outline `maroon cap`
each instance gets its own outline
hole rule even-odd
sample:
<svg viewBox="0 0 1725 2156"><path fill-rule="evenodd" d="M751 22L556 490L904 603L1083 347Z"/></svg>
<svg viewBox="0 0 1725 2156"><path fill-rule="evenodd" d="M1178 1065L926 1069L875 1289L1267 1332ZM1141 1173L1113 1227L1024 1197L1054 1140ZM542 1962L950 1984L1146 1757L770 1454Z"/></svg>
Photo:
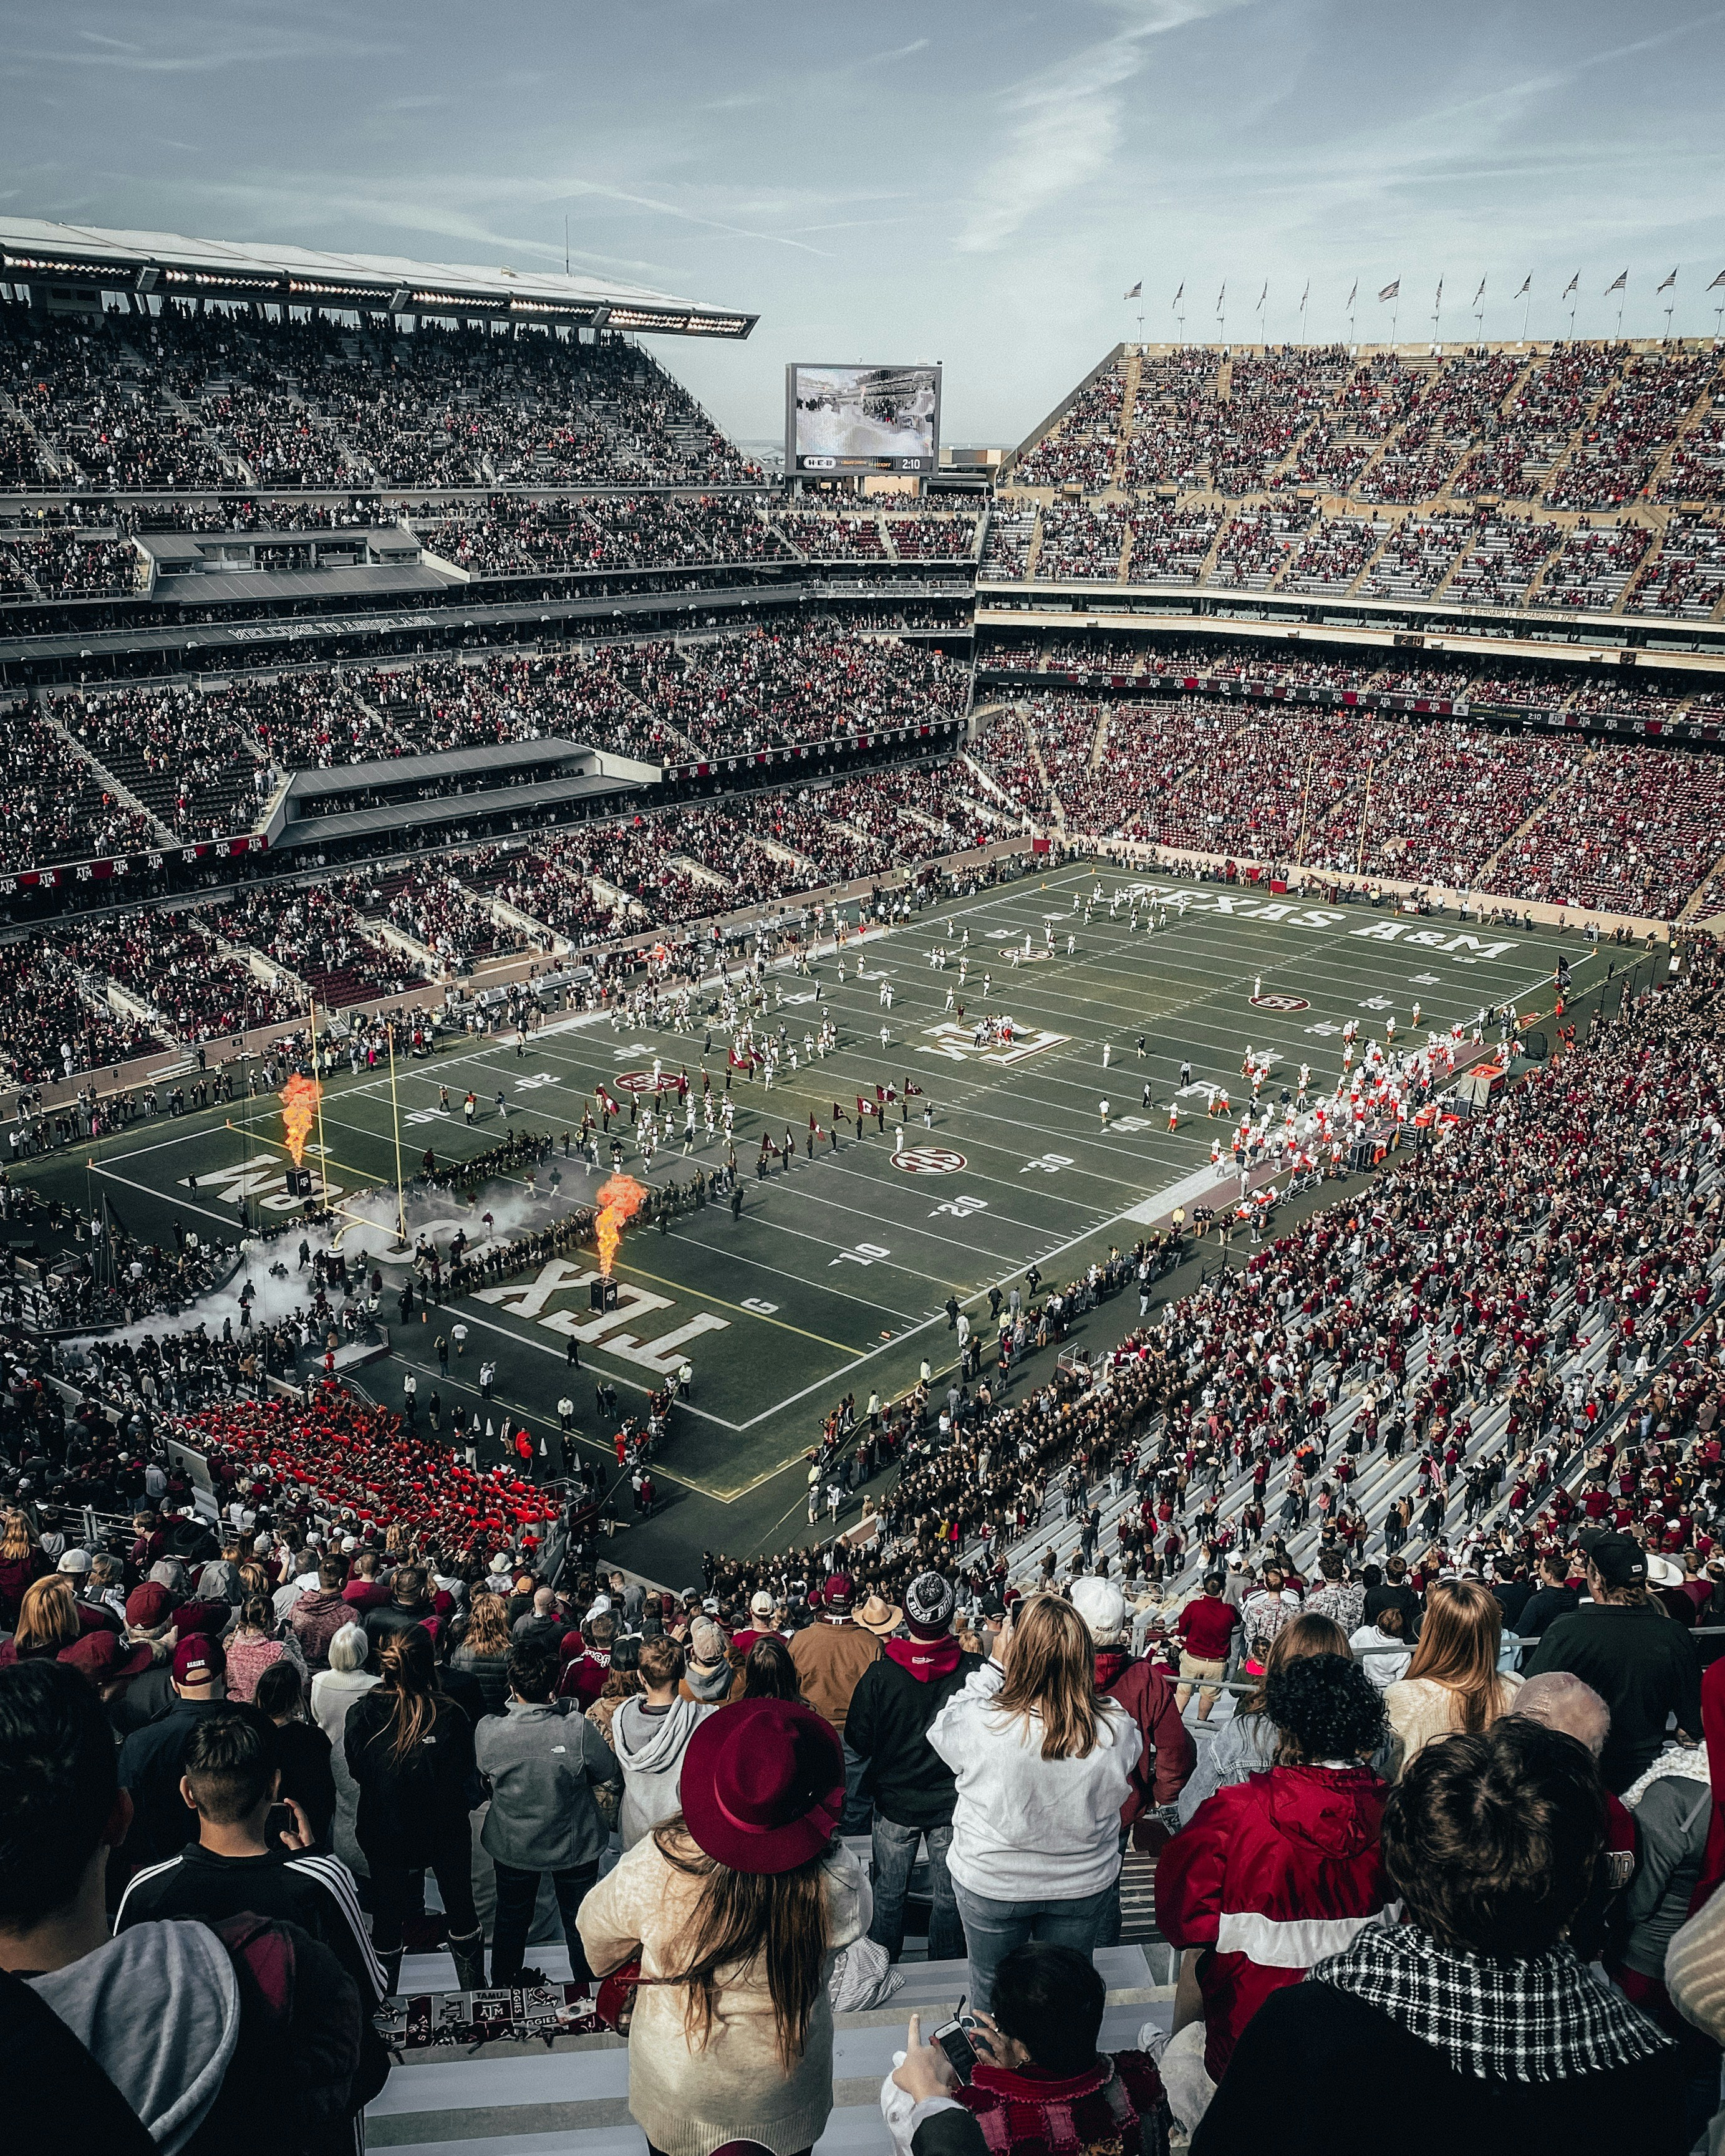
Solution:
<svg viewBox="0 0 1725 2156"><path fill-rule="evenodd" d="M733 1871L757 1876L793 1871L823 1852L839 1828L845 1804L845 1759L838 1734L821 1716L800 1702L758 1698L724 1705L701 1720L685 1751L680 1789L685 1825L701 1851Z"/></svg>
<svg viewBox="0 0 1725 2156"><path fill-rule="evenodd" d="M75 1668L95 1684L136 1677L151 1666L153 1658L147 1645L127 1651L116 1635L110 1631L89 1632L59 1652L57 1660Z"/></svg>
<svg viewBox="0 0 1725 2156"><path fill-rule="evenodd" d="M127 1599L126 1610L127 1624L146 1629L154 1629L165 1622L174 1607L173 1600L167 1589L157 1582L146 1581L134 1589Z"/></svg>
<svg viewBox="0 0 1725 2156"><path fill-rule="evenodd" d="M222 1600L201 1598L188 1601L180 1605L174 1614L176 1629L180 1638L198 1634L219 1637L226 1630L233 1614L230 1605Z"/></svg>
<svg viewBox="0 0 1725 2156"><path fill-rule="evenodd" d="M830 1606L849 1606L854 1599L854 1584L850 1576L841 1573L834 1573L825 1582L823 1592L824 1601Z"/></svg>
<svg viewBox="0 0 1725 2156"><path fill-rule="evenodd" d="M204 1684L225 1674L225 1653L218 1640L195 1632L179 1640L172 1657L172 1676L176 1685Z"/></svg>

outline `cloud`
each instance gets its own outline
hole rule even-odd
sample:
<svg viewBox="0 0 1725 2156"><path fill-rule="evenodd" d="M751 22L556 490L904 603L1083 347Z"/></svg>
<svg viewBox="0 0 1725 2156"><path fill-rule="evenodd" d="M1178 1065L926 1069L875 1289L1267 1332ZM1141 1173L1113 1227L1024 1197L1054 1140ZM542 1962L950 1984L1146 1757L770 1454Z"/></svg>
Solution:
<svg viewBox="0 0 1725 2156"><path fill-rule="evenodd" d="M1145 65L1153 39L1223 10L1235 0L1105 0L1119 23L1112 34L1006 92L1000 101L1007 123L1005 145L983 172L977 199L954 244L960 253L997 251L1040 211L1101 177L1114 157L1118 145L1123 88Z"/></svg>
<svg viewBox="0 0 1725 2156"><path fill-rule="evenodd" d="M903 46L860 59L852 64L857 69L891 64L912 56L927 49L931 41L925 36Z"/></svg>

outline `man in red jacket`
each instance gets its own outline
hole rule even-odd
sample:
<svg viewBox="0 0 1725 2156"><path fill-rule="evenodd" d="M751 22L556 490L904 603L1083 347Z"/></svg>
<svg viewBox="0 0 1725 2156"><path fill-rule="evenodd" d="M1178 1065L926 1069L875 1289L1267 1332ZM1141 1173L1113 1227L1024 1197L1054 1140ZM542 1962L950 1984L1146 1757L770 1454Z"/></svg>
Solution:
<svg viewBox="0 0 1725 2156"><path fill-rule="evenodd" d="M1095 1649L1097 1687L1124 1707L1138 1727L1144 1743L1121 1815L1121 1847L1123 1856L1134 1825L1147 1810L1171 1808L1196 1766L1196 1748L1179 1715L1173 1689L1161 1669L1147 1661L1133 1661L1126 1640L1125 1597L1117 1585L1101 1578L1084 1578L1072 1584L1070 1598L1090 1630ZM1112 1905L1097 1938L1097 1945L1118 1944L1121 1925L1120 1889L1117 1876Z"/></svg>

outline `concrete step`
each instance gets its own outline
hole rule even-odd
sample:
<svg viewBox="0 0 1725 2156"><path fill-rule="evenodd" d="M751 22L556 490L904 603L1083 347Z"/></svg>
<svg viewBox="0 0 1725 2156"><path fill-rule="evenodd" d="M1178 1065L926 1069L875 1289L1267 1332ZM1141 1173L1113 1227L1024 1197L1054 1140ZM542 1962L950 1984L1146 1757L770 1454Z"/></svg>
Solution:
<svg viewBox="0 0 1725 2156"><path fill-rule="evenodd" d="M556 2038L554 2049L541 2044L486 2046L478 2055L461 2056L444 2048L408 2052L366 2115L368 2147L438 2152L438 2156L642 2156L646 2141L628 2112L629 2062L625 2041L608 2034ZM903 1986L886 2008L839 2017L834 2046L834 2110L818 2148L826 2156L854 2150L883 2156L891 2146L878 2108L878 2088L902 2046L908 2013L944 2017L968 1989L965 1963L902 1964ZM1166 2030L1172 2018L1172 1989L1157 1984L1141 1947L1101 1949L1095 1958L1110 1989L1101 2038L1104 2049L1131 2049L1147 2020ZM454 1979L448 1955L411 1956L403 1968L403 1992ZM563 1949L534 1950L547 1976L567 1971Z"/></svg>

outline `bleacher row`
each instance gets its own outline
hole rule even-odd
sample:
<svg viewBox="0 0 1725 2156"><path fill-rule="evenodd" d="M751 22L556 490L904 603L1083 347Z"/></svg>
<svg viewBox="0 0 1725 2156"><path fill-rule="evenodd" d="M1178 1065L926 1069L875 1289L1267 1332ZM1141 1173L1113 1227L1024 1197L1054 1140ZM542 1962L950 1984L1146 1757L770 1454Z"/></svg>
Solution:
<svg viewBox="0 0 1725 2156"><path fill-rule="evenodd" d="M1038 690L986 716L973 753L1008 803L1038 821L1056 821L1070 836L1132 839L1351 876L1363 873L1522 902L1577 906L1643 918L1703 921L1718 911L1712 884L1725 851L1725 762L1715 753L1532 732L1503 733L1469 720L1403 716L1388 711L1233 702L1184 696L1101 705L1072 691Z"/></svg>
<svg viewBox="0 0 1725 2156"><path fill-rule="evenodd" d="M430 555L480 581L676 570L731 563L913 563L970 571L976 564L984 522L980 513L896 511L870 514L784 510L771 495L634 494L597 495L494 495L475 501L422 501L349 516L350 522L403 522ZM218 522L206 505L159 501L144 511L116 503L23 504L0 515L0 603L46 603L141 596L147 588L147 562L132 536L153 531L317 528L291 504L233 497Z"/></svg>
<svg viewBox="0 0 1725 2156"><path fill-rule="evenodd" d="M1725 598L1725 523L1718 512L1679 509L1655 523L1586 516L1569 520L1461 502L1420 510L1340 511L1307 501L1256 503L1231 511L1206 501L1138 505L1123 500L1048 504L1004 495L992 518L980 574L983 602L994 584L1101 583L1425 603L1447 598L1461 606L1705 621L1716 617Z"/></svg>
<svg viewBox="0 0 1725 2156"><path fill-rule="evenodd" d="M22 931L0 943L0 1075L14 1085L34 1085L180 1044L193 1045L257 1027L302 1024L309 995L332 1011L408 992L434 977L526 950L547 953L726 915L988 842L1015 826L955 759L924 767L878 770L817 792L789 789L540 835L403 866L358 871L303 886L259 886L197 905L128 909Z"/></svg>
<svg viewBox="0 0 1725 2156"><path fill-rule="evenodd" d="M1446 495L1537 503L1553 511L1614 511L1636 500L1696 504L1725 499L1725 385L1717 348L1690 341L1656 346L1563 341L1551 346L1476 346L1425 354L1383 349L1354 354L1343 346L1254 348L1122 346L1002 470L1005 485L1094 494L1163 489L1224 497L1328 493L1366 503L1405 506Z"/></svg>
<svg viewBox="0 0 1725 2156"><path fill-rule="evenodd" d="M903 609L865 609L845 618L805 611L786 626L680 640L544 644L526 657L506 654L372 667L63 692L11 711L6 756L15 778L0 807L0 875L251 830L284 773L555 737L572 737L652 762L715 757L960 716L968 699L968 670L897 634Z"/></svg>
<svg viewBox="0 0 1725 2156"><path fill-rule="evenodd" d="M1510 657L1424 657L1302 650L1251 640L1136 634L1091 629L1075 635L985 628L975 662L981 679L1018 685L1045 675L1082 688L1100 679L1117 688L1141 680L1163 688L1189 683L1200 693L1325 691L1387 708L1535 719L1546 725L1600 727L1646 722L1639 730L1656 736L1686 721L1709 729L1725 721L1725 688L1710 670L1679 675L1553 665Z"/></svg>
<svg viewBox="0 0 1725 2156"><path fill-rule="evenodd" d="M270 490L361 486L480 487L507 484L691 485L741 484L761 477L691 398L639 346L608 335L591 344L545 332L511 336L423 323L412 336L311 320L268 322L223 311L198 316L171 304L159 314L63 318L0 302L0 487L196 492L237 486Z"/></svg>

